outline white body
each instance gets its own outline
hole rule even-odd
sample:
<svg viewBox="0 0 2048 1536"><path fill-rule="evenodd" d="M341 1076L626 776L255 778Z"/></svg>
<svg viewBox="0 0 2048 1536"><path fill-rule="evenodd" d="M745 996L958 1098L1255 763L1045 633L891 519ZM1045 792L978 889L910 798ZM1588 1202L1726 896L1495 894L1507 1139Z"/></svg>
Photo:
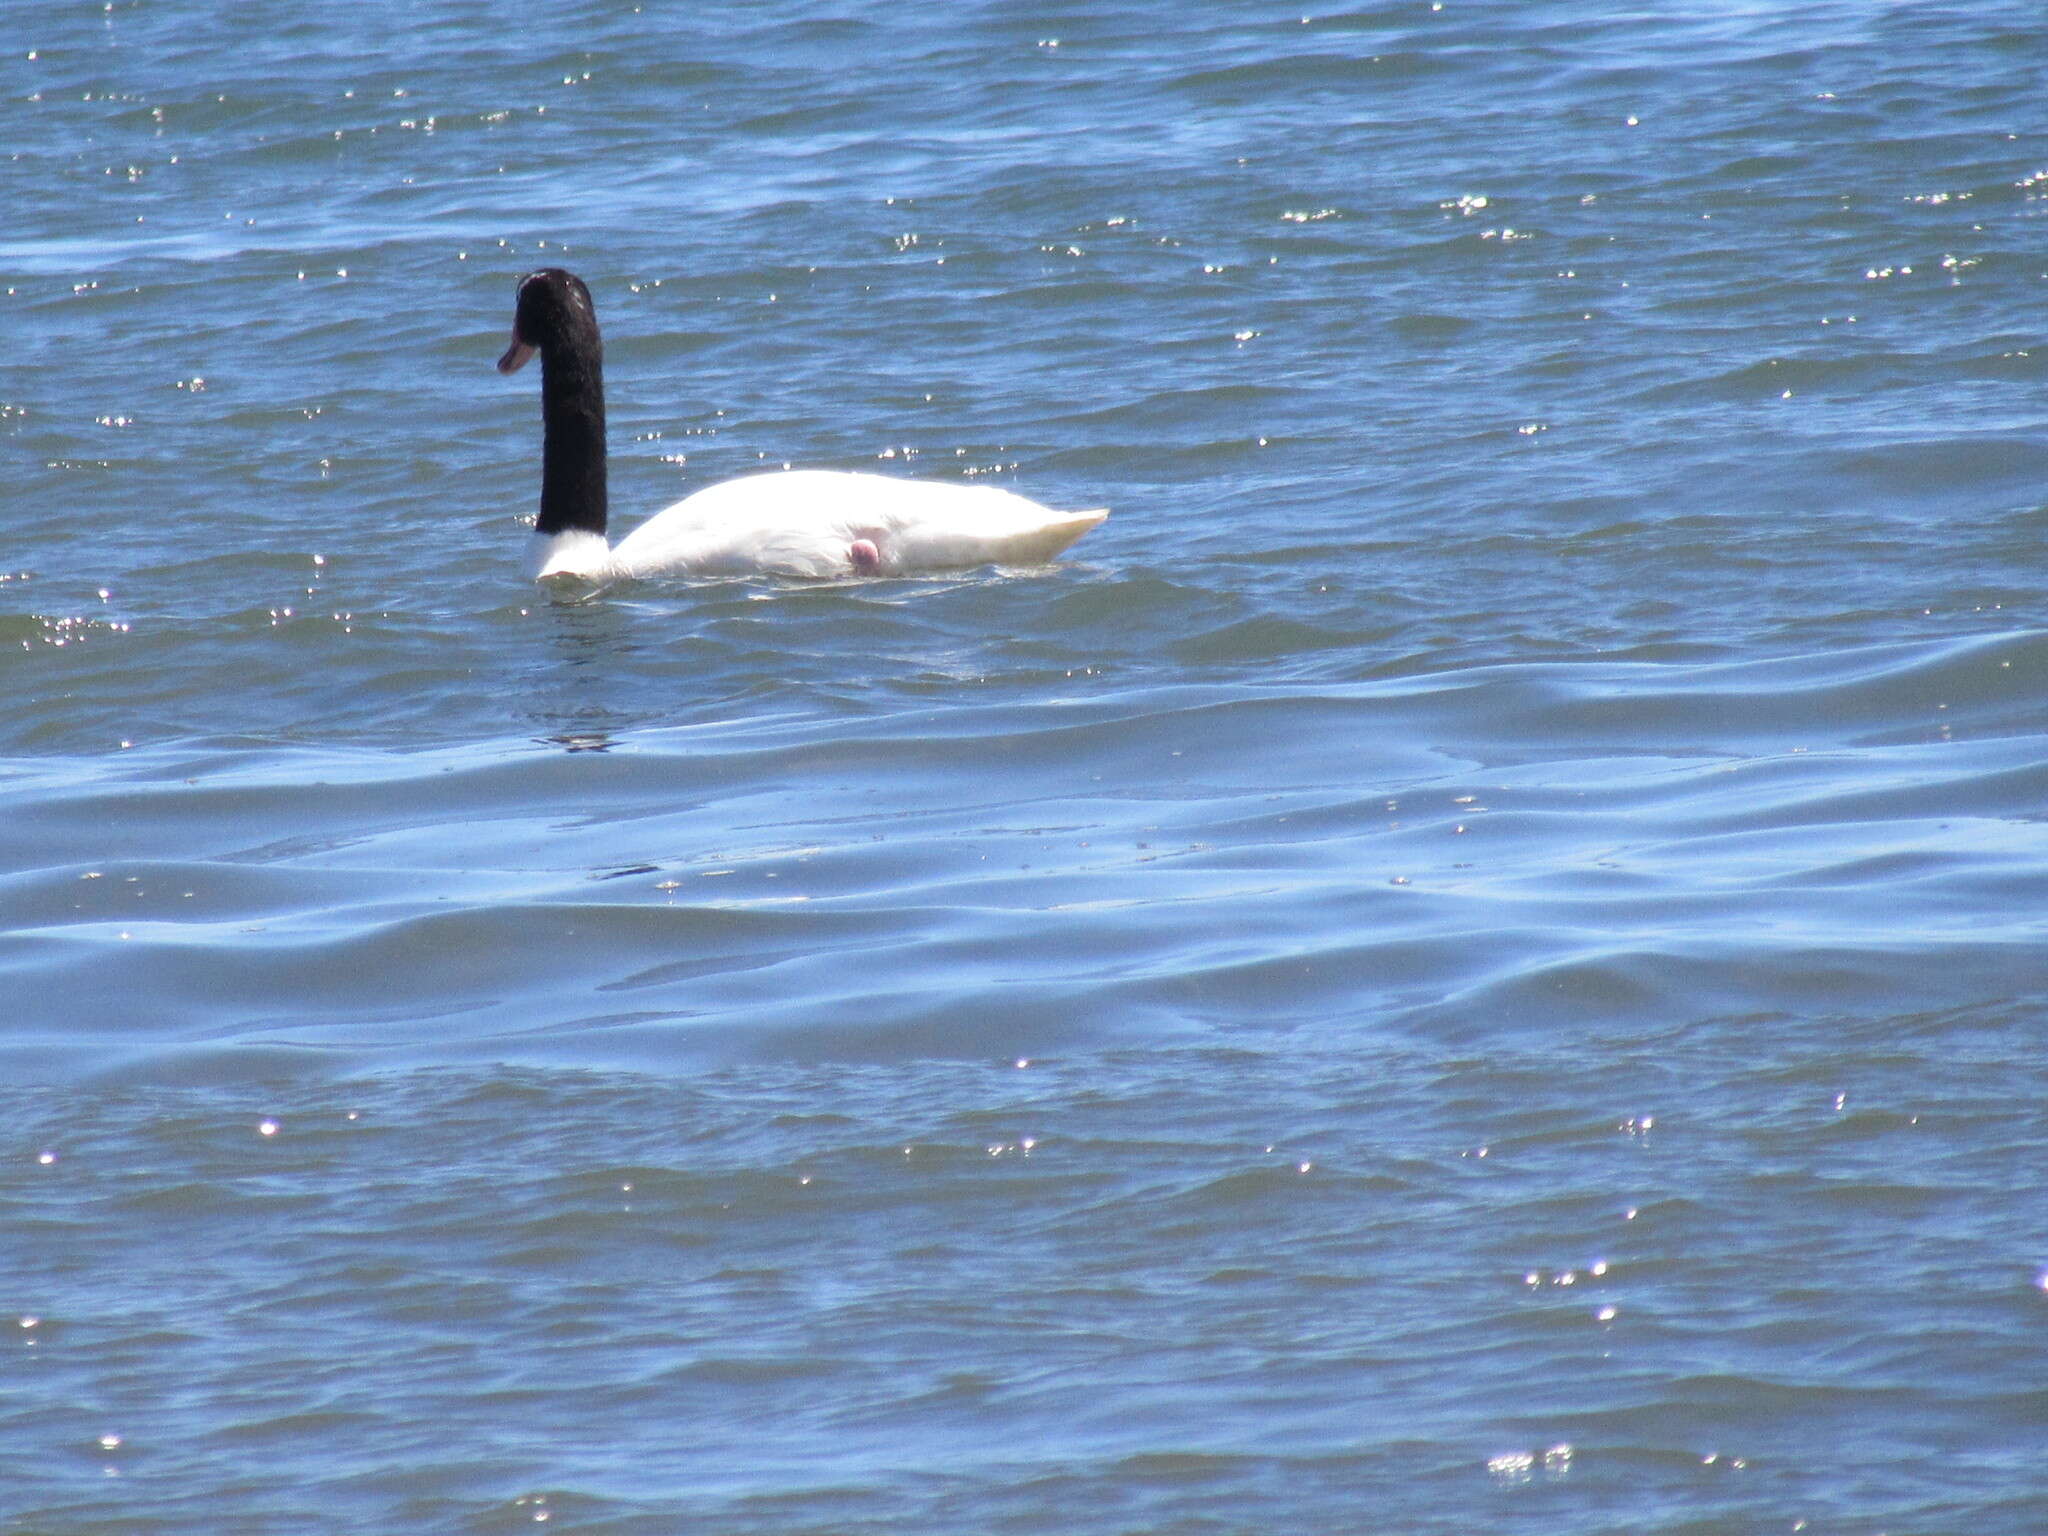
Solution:
<svg viewBox="0 0 2048 1536"><path fill-rule="evenodd" d="M818 578L962 569L990 563L1043 563L1107 517L1107 511L1057 512L998 487L912 480L842 471L796 470L746 476L707 487L653 515L613 547L594 533L573 530L532 537L526 568L535 579L562 574L596 580L675 574L724 575L768 574Z"/></svg>

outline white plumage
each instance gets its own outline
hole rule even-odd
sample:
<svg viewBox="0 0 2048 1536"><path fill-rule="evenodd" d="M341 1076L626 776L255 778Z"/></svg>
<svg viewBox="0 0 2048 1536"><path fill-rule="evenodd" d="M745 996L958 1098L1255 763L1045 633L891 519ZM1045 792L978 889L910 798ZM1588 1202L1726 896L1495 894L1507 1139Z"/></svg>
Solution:
<svg viewBox="0 0 2048 1536"><path fill-rule="evenodd" d="M613 547L602 536L578 529L532 536L527 572L537 579L559 574L598 579L679 574L716 575L766 574L816 578L954 570L989 564L1031 564L1049 561L1108 516L1106 511L1059 512L997 487L914 480L845 471L793 470L747 476L711 485L654 514ZM873 551L872 560L855 555L863 541Z"/></svg>

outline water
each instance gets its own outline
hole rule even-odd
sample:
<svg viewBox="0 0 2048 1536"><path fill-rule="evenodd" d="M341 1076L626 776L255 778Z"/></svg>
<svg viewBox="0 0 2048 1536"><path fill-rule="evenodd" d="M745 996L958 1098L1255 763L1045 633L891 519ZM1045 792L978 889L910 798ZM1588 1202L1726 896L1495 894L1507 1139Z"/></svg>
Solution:
<svg viewBox="0 0 2048 1536"><path fill-rule="evenodd" d="M591 2L521 16L457 3L232 10L126 1L24 13L5 36L0 716L0 1531L1187 1532L2035 1532L2047 1525L2046 899L2048 57L2032 5L1410 3L1321 15L1251 4L903 8L862 1L674 16ZM833 584L668 581L556 604L516 575L539 475L535 381L493 374L520 275L559 262L589 280L607 329L615 514L623 527L696 484L783 462L989 482L1114 515L1056 568Z"/></svg>

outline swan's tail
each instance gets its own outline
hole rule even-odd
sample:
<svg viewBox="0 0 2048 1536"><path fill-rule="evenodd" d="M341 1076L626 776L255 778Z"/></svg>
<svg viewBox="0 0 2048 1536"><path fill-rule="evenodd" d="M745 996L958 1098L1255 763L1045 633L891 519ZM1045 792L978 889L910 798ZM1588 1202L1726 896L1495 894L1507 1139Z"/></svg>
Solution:
<svg viewBox="0 0 2048 1536"><path fill-rule="evenodd" d="M1021 531L1002 539L996 558L1000 563L1027 564L1049 562L1110 515L1106 508L1059 514L1037 526Z"/></svg>

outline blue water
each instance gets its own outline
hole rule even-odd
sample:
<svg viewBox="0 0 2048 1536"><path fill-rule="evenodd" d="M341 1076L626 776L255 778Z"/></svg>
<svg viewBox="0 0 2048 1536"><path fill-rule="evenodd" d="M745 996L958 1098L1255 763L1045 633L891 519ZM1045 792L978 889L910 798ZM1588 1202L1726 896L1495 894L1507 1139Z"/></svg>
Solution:
<svg viewBox="0 0 2048 1536"><path fill-rule="evenodd" d="M2048 1527L2048 490L2048 33L2021 2L1644 6L1409 0L1327 15L1255 4L767 8L114 5L27 10L0 29L0 506L0 1532L1189 1532L2034 1533ZM784 462L992 484L1113 516L1057 565L895 580L640 582L564 603L518 577L540 473L535 381L494 374L521 274L572 266L606 325L613 512L621 528L698 485Z"/></svg>

